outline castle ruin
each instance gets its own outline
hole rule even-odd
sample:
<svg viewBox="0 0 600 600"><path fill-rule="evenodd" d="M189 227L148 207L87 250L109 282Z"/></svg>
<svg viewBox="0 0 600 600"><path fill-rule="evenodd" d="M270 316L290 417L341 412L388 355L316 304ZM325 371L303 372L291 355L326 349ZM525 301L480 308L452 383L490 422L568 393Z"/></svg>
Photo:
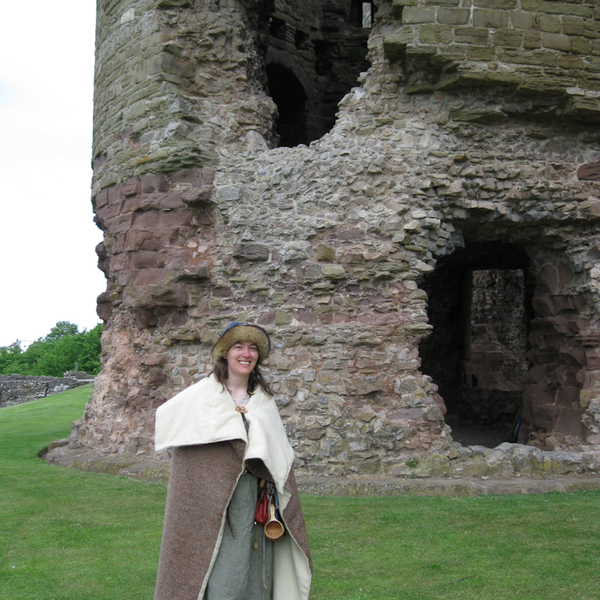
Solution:
<svg viewBox="0 0 600 600"><path fill-rule="evenodd" d="M298 470L334 475L349 473L407 475L422 456L435 472L448 473L461 450L457 433L466 426L490 432L487 447L509 438L539 450L599 451L600 439L600 6L593 0L98 0L93 159L93 207L105 239L97 250L108 288L98 299L98 313L105 322L103 366L83 418L75 424L70 443L108 454L152 455L154 410L165 400L210 372L210 348L226 324L235 319L259 323L270 332L275 346L266 369L298 459Z"/></svg>

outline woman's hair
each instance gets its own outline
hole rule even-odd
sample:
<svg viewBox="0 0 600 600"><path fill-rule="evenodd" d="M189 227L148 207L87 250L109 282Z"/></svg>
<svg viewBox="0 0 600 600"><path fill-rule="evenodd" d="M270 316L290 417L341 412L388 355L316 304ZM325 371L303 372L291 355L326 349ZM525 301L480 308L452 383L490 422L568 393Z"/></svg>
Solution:
<svg viewBox="0 0 600 600"><path fill-rule="evenodd" d="M265 393L271 396L274 395L269 385L263 376L259 368L259 360L250 374L248 381L248 393L250 394L254 393L259 386L262 388ZM214 374L216 379L226 388L228 377L228 366L225 356L217 361L211 373Z"/></svg>

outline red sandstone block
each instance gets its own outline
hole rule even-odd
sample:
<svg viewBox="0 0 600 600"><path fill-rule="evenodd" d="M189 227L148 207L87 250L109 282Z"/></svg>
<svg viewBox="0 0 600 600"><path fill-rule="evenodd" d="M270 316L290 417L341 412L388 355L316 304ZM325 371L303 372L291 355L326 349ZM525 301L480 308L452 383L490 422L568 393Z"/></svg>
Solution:
<svg viewBox="0 0 600 600"><path fill-rule="evenodd" d="M525 396L531 405L545 404L543 405L554 405L556 389L544 384L541 384L537 386L527 386L524 390L524 398Z"/></svg>
<svg viewBox="0 0 600 600"><path fill-rule="evenodd" d="M556 315L558 311L554 300L555 296L545 295L536 295L532 300L532 305L535 311L536 317L545 317L549 316Z"/></svg>
<svg viewBox="0 0 600 600"><path fill-rule="evenodd" d="M135 279L137 272L134 270L126 269L121 270L115 273L116 277L115 277L117 285L121 287L124 287L132 283Z"/></svg>
<svg viewBox="0 0 600 600"><path fill-rule="evenodd" d="M121 201L111 204L106 204L96 210L96 215L102 222L106 224L109 220L121 216L122 210L122 202Z"/></svg>
<svg viewBox="0 0 600 600"><path fill-rule="evenodd" d="M212 296L218 298L227 298L232 297L232 290L229 288L224 287L220 288L219 287L215 287L212 291Z"/></svg>
<svg viewBox="0 0 600 600"><path fill-rule="evenodd" d="M140 271L135 271L135 286L142 286L155 285L164 282L165 277L165 273L164 269L147 269Z"/></svg>
<svg viewBox="0 0 600 600"><path fill-rule="evenodd" d="M106 322L111 318L112 314L112 304L109 302L97 302L96 312L99 318Z"/></svg>
<svg viewBox="0 0 600 600"><path fill-rule="evenodd" d="M579 399L580 391L579 387L573 387L563 386L558 389L556 396L556 405L565 407L569 408L573 408L579 406Z"/></svg>
<svg viewBox="0 0 600 600"><path fill-rule="evenodd" d="M532 300L532 305L536 313L536 317L543 317L554 316L565 311L579 311L585 306L586 302L582 295L545 295L537 295Z"/></svg>
<svg viewBox="0 0 600 600"><path fill-rule="evenodd" d="M549 369L544 365L539 364L534 366L524 375L524 383L529 384L538 384L542 382L546 382L548 377L550 373Z"/></svg>
<svg viewBox="0 0 600 600"><path fill-rule="evenodd" d="M560 297L565 304L564 306L564 310L569 310L578 311L586 306L586 301L583 295L565 295Z"/></svg>
<svg viewBox="0 0 600 600"><path fill-rule="evenodd" d="M560 362L565 365L572 365L583 366L586 364L586 360L584 350L581 348L561 348L558 353Z"/></svg>
<svg viewBox="0 0 600 600"><path fill-rule="evenodd" d="M344 313L334 313L333 318L333 322L336 323L347 323L350 321L350 317L348 314ZM386 324L384 323L380 323L376 321L376 324Z"/></svg>
<svg viewBox="0 0 600 600"><path fill-rule="evenodd" d="M185 205L181 198L181 192L172 192L162 196L160 200L160 208L164 210L165 209L180 209L186 206Z"/></svg>
<svg viewBox="0 0 600 600"><path fill-rule="evenodd" d="M552 334L557 333L563 335L567 333L569 329L569 319L564 316L556 316L554 317L549 317L540 321L540 322L536 324L536 329L538 328L546 333Z"/></svg>
<svg viewBox="0 0 600 600"><path fill-rule="evenodd" d="M375 324L379 326L380 325L391 325L395 326L400 324L400 321L398 317L397 313L388 313L388 314L375 317ZM349 319L345 319L337 322L348 322ZM342 313L338 313L338 316L343 316L341 315L348 316Z"/></svg>
<svg viewBox="0 0 600 600"><path fill-rule="evenodd" d="M135 179L131 179L123 183L122 188L122 192L125 197L133 196L139 193L140 189L140 182L137 178Z"/></svg>
<svg viewBox="0 0 600 600"><path fill-rule="evenodd" d="M160 204L161 200L165 195L164 193L152 193L154 194L145 195L141 196L140 201L140 210L143 211L156 210L160 210L161 208Z"/></svg>
<svg viewBox="0 0 600 600"><path fill-rule="evenodd" d="M158 319L152 310L144 308L138 308L133 311L136 317L136 325L143 328L148 327L155 327L158 323Z"/></svg>
<svg viewBox="0 0 600 600"><path fill-rule="evenodd" d="M558 349L542 348L534 348L527 353L527 357L532 363L539 364L552 364L557 362L558 358Z"/></svg>
<svg viewBox="0 0 600 600"><path fill-rule="evenodd" d="M146 354L142 359L141 363L150 366L162 366L168 362L168 356L164 354Z"/></svg>
<svg viewBox="0 0 600 600"><path fill-rule="evenodd" d="M192 263L192 251L186 247L178 247L168 246L165 250L167 263L169 266L179 270L189 266L193 269L198 266Z"/></svg>
<svg viewBox="0 0 600 600"><path fill-rule="evenodd" d="M127 232L116 232L112 237L112 243L110 247L110 254L115 255L125 251L125 244Z"/></svg>
<svg viewBox="0 0 600 600"><path fill-rule="evenodd" d="M272 310L261 313L257 320L258 324L263 325L270 325L275 322L276 314L276 310Z"/></svg>
<svg viewBox="0 0 600 600"><path fill-rule="evenodd" d="M92 200L93 205L97 211L97 209L102 207L108 203L108 190L104 189L94 196Z"/></svg>
<svg viewBox="0 0 600 600"><path fill-rule="evenodd" d="M159 235L155 235L151 232L134 230L127 232L123 249L126 251L149 250L157 250L163 246L162 239Z"/></svg>
<svg viewBox="0 0 600 600"><path fill-rule="evenodd" d="M590 331L579 334L577 337L582 346L587 347L596 347L600 346L600 332L588 332Z"/></svg>
<svg viewBox="0 0 600 600"><path fill-rule="evenodd" d="M200 171L202 182L206 185L212 185L214 181L214 177L217 169L210 167L202 167Z"/></svg>
<svg viewBox="0 0 600 600"><path fill-rule="evenodd" d="M129 259L128 255L124 253L115 254L111 255L110 260L110 268L111 272L115 272L124 270L128 267Z"/></svg>
<svg viewBox="0 0 600 600"><path fill-rule="evenodd" d="M138 212L133 213L133 217L131 227L140 230L149 230L156 231L158 227L160 215L159 211L151 210L150 211Z"/></svg>
<svg viewBox="0 0 600 600"><path fill-rule="evenodd" d="M561 411L556 423L555 430L556 432L583 437L584 433L584 427L581 419L582 414L580 409L566 408Z"/></svg>
<svg viewBox="0 0 600 600"><path fill-rule="evenodd" d="M136 269L164 268L164 258L160 256L159 252L153 251L138 251L130 254L130 267Z"/></svg>
<svg viewBox="0 0 600 600"><path fill-rule="evenodd" d="M156 367L149 369L149 378L152 385L156 386L160 386L165 384L167 380L167 376L165 372L161 369Z"/></svg>
<svg viewBox="0 0 600 600"><path fill-rule="evenodd" d="M549 348L554 348L559 349L564 346L564 336L559 334L555 335L547 335L543 336L543 345Z"/></svg>
<svg viewBox="0 0 600 600"><path fill-rule="evenodd" d="M586 348L584 351L585 359L585 366L591 371L595 371L600 370L600 351L598 348L590 349Z"/></svg>
<svg viewBox="0 0 600 600"><path fill-rule="evenodd" d="M108 188L108 200L109 204L121 201L124 197L122 191L122 184L117 184Z"/></svg>
<svg viewBox="0 0 600 600"><path fill-rule="evenodd" d="M324 324L331 324L333 321L333 317L332 313L326 313L319 316L320 322ZM370 319L369 318L365 318L365 320L362 320L362 317L359 317L359 322L365 323L369 323Z"/></svg>
<svg viewBox="0 0 600 600"><path fill-rule="evenodd" d="M188 210L175 211L161 212L160 217L160 224L163 229L173 229L182 226L187 226L191 225L192 215Z"/></svg>
<svg viewBox="0 0 600 600"><path fill-rule="evenodd" d="M576 366L569 366L561 365L552 372L551 381L556 387L565 386L577 386L577 374L580 368Z"/></svg>
<svg viewBox="0 0 600 600"><path fill-rule="evenodd" d="M570 283L574 279L574 274L570 266L562 262L558 263L558 283L561 288Z"/></svg>
<svg viewBox="0 0 600 600"><path fill-rule="evenodd" d="M588 319L582 317L580 318L573 319L568 323L568 327L571 332L578 334L583 331L584 331L589 327L590 323L589 319Z"/></svg>
<svg viewBox="0 0 600 600"><path fill-rule="evenodd" d="M537 293L544 294L552 294L557 292L558 288L558 275L554 265L544 265L536 275L536 281Z"/></svg>
<svg viewBox="0 0 600 600"><path fill-rule="evenodd" d="M130 229L132 225L131 220L132 214L123 214L125 215L120 215L111 219L107 219L105 223L106 227L111 234L115 234L121 232L126 232Z"/></svg>
<svg viewBox="0 0 600 600"><path fill-rule="evenodd" d="M532 416L532 423L535 427L549 432L554 431L561 412L566 409L550 404L531 404Z"/></svg>
<svg viewBox="0 0 600 600"><path fill-rule="evenodd" d="M171 315L171 325L175 327L181 327L187 324L189 318L187 313L175 313Z"/></svg>
<svg viewBox="0 0 600 600"><path fill-rule="evenodd" d="M169 189L169 184L166 177L163 175L150 174L146 174L141 176L141 192L145 194L150 194L154 192L167 192Z"/></svg>
<svg viewBox="0 0 600 600"><path fill-rule="evenodd" d="M121 210L122 213L131 213L139 209L141 205L141 200L140 196L135 196L129 197L123 202Z"/></svg>
<svg viewBox="0 0 600 600"><path fill-rule="evenodd" d="M496 371L501 370L506 361L506 353L499 351L485 353L484 358L485 362L491 370Z"/></svg>

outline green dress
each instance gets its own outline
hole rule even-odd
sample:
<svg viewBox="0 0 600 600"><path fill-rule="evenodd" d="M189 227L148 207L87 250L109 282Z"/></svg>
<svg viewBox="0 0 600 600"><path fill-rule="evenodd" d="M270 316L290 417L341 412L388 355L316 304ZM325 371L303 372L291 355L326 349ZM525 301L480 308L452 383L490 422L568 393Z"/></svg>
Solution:
<svg viewBox="0 0 600 600"><path fill-rule="evenodd" d="M273 542L265 537L263 526L255 524L254 515L258 497L259 478L246 471L239 479L233 495L228 506L222 541L206 589L204 600L271 600L273 583ZM248 403L250 396L246 395L237 405L244 406ZM246 430L248 425L242 413Z"/></svg>

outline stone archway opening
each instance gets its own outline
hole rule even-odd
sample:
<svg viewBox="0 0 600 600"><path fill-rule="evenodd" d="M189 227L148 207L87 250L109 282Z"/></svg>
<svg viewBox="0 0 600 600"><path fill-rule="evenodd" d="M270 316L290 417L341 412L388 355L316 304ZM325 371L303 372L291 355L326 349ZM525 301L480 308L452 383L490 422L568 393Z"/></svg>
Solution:
<svg viewBox="0 0 600 600"><path fill-rule="evenodd" d="M527 255L516 245L497 242L471 244L440 261L436 269L421 283L429 298L428 311L433 330L430 336L420 343L420 353L423 372L431 376L438 387L447 407L446 422L452 427L454 440L466 445L496 446L504 441L516 441L523 399L524 378L527 371L527 336L531 319L532 284Z"/></svg>
<svg viewBox="0 0 600 600"><path fill-rule="evenodd" d="M290 69L278 64L269 64L267 68L267 74L269 93L278 107L278 117L276 123L276 131L279 137L279 147L293 147L307 142L307 108L307 97L303 87Z"/></svg>
<svg viewBox="0 0 600 600"><path fill-rule="evenodd" d="M275 126L279 146L286 147L308 144L329 132L335 124L339 101L357 84L358 76L370 67L367 44L373 21L374 10L372 1L334 0L324 3L311 0L300 2L273 2L268 17L268 23L264 23L264 15L258 15L260 45L264 52L267 78L267 93L273 98L279 113Z"/></svg>

